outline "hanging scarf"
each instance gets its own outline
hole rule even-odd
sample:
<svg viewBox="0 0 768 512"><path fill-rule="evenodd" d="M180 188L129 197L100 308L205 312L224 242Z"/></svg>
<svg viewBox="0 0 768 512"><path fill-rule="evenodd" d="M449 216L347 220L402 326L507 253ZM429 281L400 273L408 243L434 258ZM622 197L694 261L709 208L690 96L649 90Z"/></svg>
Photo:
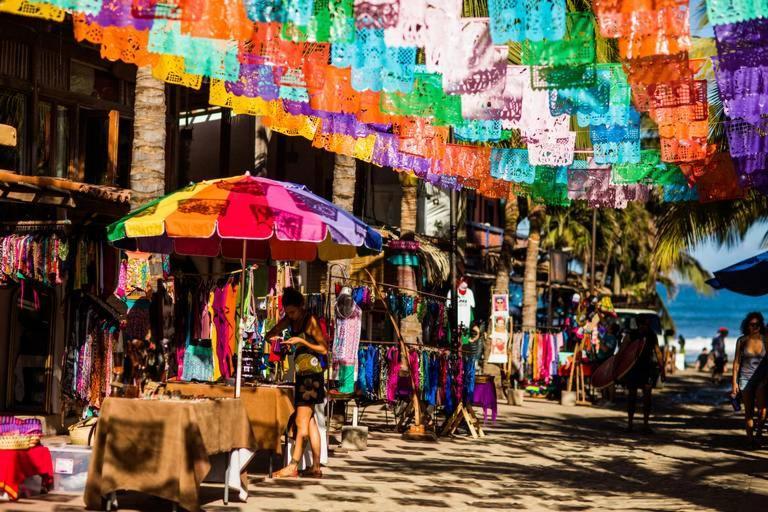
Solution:
<svg viewBox="0 0 768 512"><path fill-rule="evenodd" d="M397 347L391 347L387 352L386 358L388 363L388 368L389 368L387 380L387 389L386 394L388 402L394 402L396 399L398 387L398 380L400 368L400 362L399 351Z"/></svg>

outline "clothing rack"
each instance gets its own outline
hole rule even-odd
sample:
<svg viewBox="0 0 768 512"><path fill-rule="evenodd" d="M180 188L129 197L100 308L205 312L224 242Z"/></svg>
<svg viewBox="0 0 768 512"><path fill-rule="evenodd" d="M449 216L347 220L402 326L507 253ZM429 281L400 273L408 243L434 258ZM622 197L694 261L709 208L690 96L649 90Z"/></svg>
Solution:
<svg viewBox="0 0 768 512"><path fill-rule="evenodd" d="M67 231L73 226L70 220L59 220L57 221L10 221L0 222L0 226L6 231L29 232L35 232L58 231L62 232Z"/></svg>
<svg viewBox="0 0 768 512"><path fill-rule="evenodd" d="M423 350L429 352L445 352L456 353L456 351L448 347L437 347L415 343L411 343L405 342L406 347ZM395 341L388 341L366 340L361 339L359 343L362 345L369 345L394 346L399 346L399 343ZM461 349L460 353L467 354L473 354L475 351Z"/></svg>
<svg viewBox="0 0 768 512"><path fill-rule="evenodd" d="M206 273L188 272L174 271L170 276L187 277L222 277L241 274L243 273L243 269L233 270L235 271L223 272L216 272ZM253 264L244 269L247 271L258 268L258 265Z"/></svg>
<svg viewBox="0 0 768 512"><path fill-rule="evenodd" d="M410 292L444 301L447 301L447 297L445 297L427 292L385 283L374 283L369 280L358 278L353 278L344 276L340 276L331 274L329 277L329 281L331 282L336 279L348 282L353 282L361 284L365 284L381 286L387 288L400 290Z"/></svg>
<svg viewBox="0 0 768 512"><path fill-rule="evenodd" d="M549 326L543 327L535 326L537 327L527 326L521 326L520 330L512 332L514 333L512 334L522 332L522 333L539 332L543 332L556 333L563 332L565 328L561 327Z"/></svg>

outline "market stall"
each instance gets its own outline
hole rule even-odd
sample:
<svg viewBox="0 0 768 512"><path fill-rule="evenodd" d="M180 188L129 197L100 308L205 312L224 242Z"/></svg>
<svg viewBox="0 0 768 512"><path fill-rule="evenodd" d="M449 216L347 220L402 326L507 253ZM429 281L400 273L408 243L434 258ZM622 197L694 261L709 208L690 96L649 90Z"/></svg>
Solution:
<svg viewBox="0 0 768 512"><path fill-rule="evenodd" d="M241 449L280 451L280 440L292 411L292 392L277 384L290 381L278 339L265 341L264 335L279 317L281 288L291 284L290 268L273 262L349 258L361 251L380 251L381 236L363 223L301 186L247 175L202 182L149 203L108 228L108 237L115 247L132 252L126 265L126 287L136 275L143 284L134 288L145 292L145 305L135 322L127 321L126 347L141 363L133 366L143 372L151 372L138 352L153 351L161 364L151 380L163 380L166 389L161 400L131 400L107 398L102 405L85 498L90 507L119 489L139 490L165 498L194 511L199 505L196 485L209 470L208 457L215 453L236 453ZM238 258L240 270L205 276L174 275L166 271L151 293L145 254ZM112 461L133 438L148 452L137 464L124 467ZM324 309L324 296L309 296L309 308ZM186 460L191 470L172 467L166 460ZM246 498L245 487L234 485L228 477L225 493L231 486ZM230 472L244 465L233 457L229 462ZM147 375L132 376L140 391ZM231 441L223 442L231 425L236 432ZM153 469L143 468L156 457L159 461ZM112 427L120 422L129 425L118 432ZM166 480L184 485L164 487ZM228 403L225 415L217 414ZM244 373L251 383L244 385ZM185 379L208 383L187 383ZM160 482L154 477L160 471Z"/></svg>
<svg viewBox="0 0 768 512"><path fill-rule="evenodd" d="M447 297L412 288L378 282L372 278L363 279L331 274L328 281L340 290L339 301L346 287L360 313L360 323L366 326L365 332L368 336L361 338L359 326L355 343L347 337L339 336L339 331L348 332L348 318L335 317L337 334L334 344L334 366L348 367L339 374L354 373L355 388L361 397L356 400L353 416L353 427L357 423L358 403L370 404L379 402L403 405L396 408L398 428L403 432L411 425L407 433L412 436L414 431L435 433L441 430L437 426L438 412L444 414L447 422L460 408L467 407L470 411L475 382L475 367L478 355L475 350L450 339L446 306ZM399 328L402 319L414 316L420 329L414 342L405 341ZM350 352L349 345L353 345L354 358L344 355ZM379 335L390 339L373 339Z"/></svg>

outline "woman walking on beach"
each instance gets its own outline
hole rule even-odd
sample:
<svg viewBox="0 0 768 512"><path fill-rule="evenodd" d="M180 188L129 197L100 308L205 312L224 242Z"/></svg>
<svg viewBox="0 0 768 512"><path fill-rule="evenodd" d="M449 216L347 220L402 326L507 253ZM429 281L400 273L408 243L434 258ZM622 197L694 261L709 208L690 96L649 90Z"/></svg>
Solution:
<svg viewBox="0 0 768 512"><path fill-rule="evenodd" d="M740 392L743 400L747 438L752 446L759 445L766 418L766 379L768 375L768 360L766 356L768 346L766 340L766 329L763 316L758 312L753 312L748 314L741 324L742 335L737 342L733 367L732 388L731 396L735 399ZM755 429L754 421L755 407L757 408L757 428Z"/></svg>

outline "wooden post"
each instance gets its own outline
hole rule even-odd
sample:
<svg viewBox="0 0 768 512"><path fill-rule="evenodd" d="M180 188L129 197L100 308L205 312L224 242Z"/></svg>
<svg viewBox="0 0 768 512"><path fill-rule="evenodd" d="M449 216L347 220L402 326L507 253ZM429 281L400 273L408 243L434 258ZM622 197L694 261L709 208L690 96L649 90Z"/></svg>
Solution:
<svg viewBox="0 0 768 512"><path fill-rule="evenodd" d="M373 275L367 269L365 271L371 282L376 297L381 299L385 307L386 312L395 332L401 353L406 355L405 359L407 371L411 379L413 393L412 396L412 405L414 413L414 425L411 430L415 434L425 434L425 429L422 420L419 396L420 393L419 382L411 371L407 356L407 347L403 338L396 319L390 310L386 299L380 289Z"/></svg>
<svg viewBox="0 0 768 512"><path fill-rule="evenodd" d="M577 354L580 352L581 342L579 341L574 348L572 365L568 380L567 391L572 391L573 385L574 376L576 369Z"/></svg>
<svg viewBox="0 0 768 512"><path fill-rule="evenodd" d="M107 153L108 157L107 164L107 170L106 185L114 185L116 182L118 162L119 121L119 112L116 110L110 110L108 117L108 142Z"/></svg>

